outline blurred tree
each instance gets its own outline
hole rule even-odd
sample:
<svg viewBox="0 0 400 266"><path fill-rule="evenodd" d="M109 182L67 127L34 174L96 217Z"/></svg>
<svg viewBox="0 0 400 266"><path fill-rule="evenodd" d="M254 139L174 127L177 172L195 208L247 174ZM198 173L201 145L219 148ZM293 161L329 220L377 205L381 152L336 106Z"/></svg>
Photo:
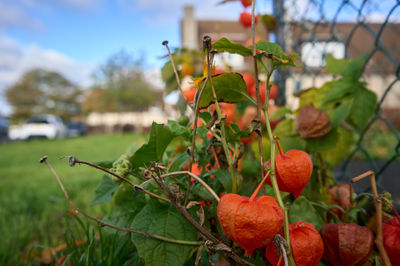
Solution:
<svg viewBox="0 0 400 266"><path fill-rule="evenodd" d="M87 93L86 98L83 104L83 109L85 113L94 111L101 112L117 112L140 111L146 111L150 106L162 105L162 91L157 90L145 80L143 70L143 58L135 59L125 51L121 50L108 58L105 64L100 66L94 74L97 84Z"/></svg>
<svg viewBox="0 0 400 266"><path fill-rule="evenodd" d="M56 72L48 71L40 69L34 69L24 74L14 85L7 88L6 93L8 101L13 106L13 112L11 116L12 122L22 122L32 117L45 114L53 114L58 116L65 120L67 120L74 115L79 114L81 110L80 101L82 93L80 89L60 74Z"/></svg>

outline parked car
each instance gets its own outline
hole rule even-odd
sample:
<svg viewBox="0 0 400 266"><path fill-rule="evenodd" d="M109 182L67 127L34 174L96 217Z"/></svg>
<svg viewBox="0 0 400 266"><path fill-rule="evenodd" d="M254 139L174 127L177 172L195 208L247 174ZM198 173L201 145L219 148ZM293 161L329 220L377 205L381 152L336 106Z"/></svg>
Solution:
<svg viewBox="0 0 400 266"><path fill-rule="evenodd" d="M67 136L70 137L74 137L79 136L86 135L86 132L87 133L85 124L81 122L69 122L66 124L67 130Z"/></svg>
<svg viewBox="0 0 400 266"><path fill-rule="evenodd" d="M52 115L46 115L30 119L26 124L19 126L10 127L9 132L9 138L12 140L22 140L34 138L44 138L51 139L65 137L67 132L66 127L63 122L59 117Z"/></svg>
<svg viewBox="0 0 400 266"><path fill-rule="evenodd" d="M0 142L2 141L6 141L8 137L8 121L4 118L0 117Z"/></svg>

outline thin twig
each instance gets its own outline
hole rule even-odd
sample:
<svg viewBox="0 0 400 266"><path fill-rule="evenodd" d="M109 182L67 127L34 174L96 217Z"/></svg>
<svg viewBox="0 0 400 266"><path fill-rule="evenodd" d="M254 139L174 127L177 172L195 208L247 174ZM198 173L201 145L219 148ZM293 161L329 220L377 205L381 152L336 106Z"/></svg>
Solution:
<svg viewBox="0 0 400 266"><path fill-rule="evenodd" d="M255 1L256 0L252 1L252 17L251 24L252 46L252 53L254 65L255 84L256 94L257 111L256 118L259 121L261 121L261 102L260 89L260 85L258 77L258 70L256 54L255 35ZM263 177L264 175L264 163L263 152L262 135L262 131L260 126L259 130L258 139L258 144L260 160L260 176Z"/></svg>
<svg viewBox="0 0 400 266"><path fill-rule="evenodd" d="M288 211L281 198L279 188L276 180L275 163L275 141L272 132L268 115L268 109L264 109L265 121L270 142L270 153L271 157L270 162L270 172L271 170L270 178L274 191L275 196L281 209L283 210L285 219L284 224L284 231L285 237L288 247L289 261L290 265L295 265L291 250L289 231ZM256 50L255 39L255 0L252 0L252 23L251 27L252 31L252 52L254 65L255 79L256 92L257 102L257 120L261 121L261 104L259 83L258 76L258 70ZM263 152L262 137L261 126L260 129L260 133L258 139L259 154L260 156L261 176L265 175L264 174L264 163ZM266 87L269 88L269 79L273 71L271 68L271 72L267 71L268 75ZM269 96L266 96L266 106L268 107Z"/></svg>
<svg viewBox="0 0 400 266"><path fill-rule="evenodd" d="M377 226L376 230L377 234L376 235L375 242L378 248L381 257L385 266L391 266L391 263L383 244L382 220L382 201L379 196L376 185L375 177L375 173L370 170L362 174L351 179L349 188L351 197L350 198L350 206L354 205L353 204L352 194L353 188L353 183L354 183L366 177L370 176L370 181L375 203L376 212Z"/></svg>
<svg viewBox="0 0 400 266"><path fill-rule="evenodd" d="M287 61L278 57L277 57L270 53L262 52L261 54L267 58L273 60L274 62L274 60L279 62L283 64L287 63L292 61L292 59L289 55L289 61Z"/></svg>
<svg viewBox="0 0 400 266"><path fill-rule="evenodd" d="M123 231L142 235L148 237L163 241L177 244L188 245L199 246L205 243L201 241L194 241L178 240L174 239L137 230L131 228L121 227L108 223L96 217L90 215L78 208L75 204L70 197L58 175L54 169L48 161L46 155L40 159L40 163L45 163L48 168L49 168L53 175L56 179L60 187L63 192L65 197L73 208L76 214L81 214L87 218L97 222L102 226L106 226L115 229L119 231Z"/></svg>
<svg viewBox="0 0 400 266"><path fill-rule="evenodd" d="M277 265L280 265L280 262L283 256L284 261L284 265L287 266L289 265L288 260L288 256L286 250L288 246L287 242L286 241L280 234L276 234L273 239L273 243L274 243L279 257L279 261L278 261Z"/></svg>
<svg viewBox="0 0 400 266"><path fill-rule="evenodd" d="M198 120L199 112L199 106L200 100L203 94L203 92L208 82L208 78L207 76L202 87L198 93L198 95L196 99L195 107L195 111L194 124L192 141L191 145L190 156L189 170L191 171L192 170L192 166L194 162L194 154L196 137L196 133L198 125L197 120ZM185 195L185 206L188 202L191 187L192 185L189 178L187 189Z"/></svg>
<svg viewBox="0 0 400 266"><path fill-rule="evenodd" d="M188 175L196 180L207 189L214 198L218 201L220 200L220 199L216 193L206 182L196 175L188 171L175 171L177 172L172 172L160 175L160 178L164 179L165 178L170 176L183 175ZM155 181L154 179L151 179L147 180L139 186L143 188L146 185L150 183Z"/></svg>
<svg viewBox="0 0 400 266"><path fill-rule="evenodd" d="M283 244L281 242L280 246L282 253L282 255L284 259L284 265L287 266L289 265L288 261L288 257L286 253L286 250Z"/></svg>
<svg viewBox="0 0 400 266"><path fill-rule="evenodd" d="M221 132L221 142L228 164L228 168L230 173L232 177L232 191L233 193L237 193L238 187L238 183L237 178L235 172L233 168L233 159L230 154L229 151L228 145L226 141L226 136L225 127L223 123L220 128ZM222 119L222 113L213 83L211 72L213 61L213 53L211 53L210 48L206 49L206 55L208 71L208 77L212 91L215 106L218 116L218 118L221 123ZM211 46L211 39L209 36L205 36L202 43L207 42L207 46Z"/></svg>
<svg viewBox="0 0 400 266"><path fill-rule="evenodd" d="M223 243L218 239L210 232L196 221L184 206L182 206L175 196L165 184L163 180L159 171L154 171L156 172L156 176L153 175L154 180L160 187L168 197L179 213L191 224L199 231L201 235L210 241L218 245L223 247L224 252L238 263L242 265L254 265L243 259L238 255L229 247Z"/></svg>
<svg viewBox="0 0 400 266"><path fill-rule="evenodd" d="M175 171L177 172L172 172L161 175L160 174L160 178L164 178L170 176L181 175L185 174L195 179L208 190L215 199L219 202L220 198L219 197L213 189L203 180L196 175L188 171Z"/></svg>
<svg viewBox="0 0 400 266"><path fill-rule="evenodd" d="M174 61L168 45L168 41L163 41L162 43L166 48L168 52L168 53L172 66L176 79L179 91L180 91L181 98L185 103L188 106L193 110L194 109L193 107L188 101L185 96L182 88L181 85L179 77Z"/></svg>
<svg viewBox="0 0 400 266"><path fill-rule="evenodd" d="M94 168L98 169L116 177L132 186L135 191L142 192L160 200L164 201L169 202L169 200L154 193L144 189L140 186L134 183L128 179L118 174L98 165L88 162L80 160L73 156L68 156L69 158L69 162L70 166L74 166L77 163L87 165Z"/></svg>

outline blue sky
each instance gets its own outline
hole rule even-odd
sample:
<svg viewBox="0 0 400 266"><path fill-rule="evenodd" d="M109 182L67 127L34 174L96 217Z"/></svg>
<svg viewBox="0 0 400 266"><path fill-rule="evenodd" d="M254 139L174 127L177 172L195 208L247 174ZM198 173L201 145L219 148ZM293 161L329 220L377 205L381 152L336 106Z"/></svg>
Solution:
<svg viewBox="0 0 400 266"><path fill-rule="evenodd" d="M13 84L26 71L35 67L39 67L58 71L77 84L85 86L91 83L90 75L97 66L102 63L112 54L123 49L137 57L144 55L146 70L155 72L165 61L159 57L165 54L165 48L160 44L164 40L169 40L171 47L179 46L180 40L179 22L182 15L184 5L190 4L195 6L196 17L204 19L208 18L237 19L242 8L239 2L227 4L223 6L215 7L218 1L208 0L200 1L190 0L55 0L0 0L0 114L8 114L11 110L6 102L4 94L5 88Z"/></svg>
<svg viewBox="0 0 400 266"><path fill-rule="evenodd" d="M91 81L91 73L112 54L123 49L137 57L144 54L146 65L146 71L152 75L152 80L157 80L157 74L164 61L159 57L165 54L165 49L160 43L164 40L169 40L171 47L179 47L180 39L179 22L182 15L184 5L192 4L195 8L195 16L200 19L214 19L237 20L243 9L239 1L216 6L220 0L0 0L0 114L9 114L11 110L5 99L4 92L7 87L15 83L23 73L33 68L38 67L59 72L78 85L87 86ZM293 10L291 16L302 14L302 10L310 0L287 0L288 8ZM271 10L271 0L258 0L256 6L257 12L264 13ZM325 6L327 12L336 10L340 1L329 1ZM308 13L318 12L314 10L303 10ZM361 0L354 0L351 2L361 2ZM376 6L370 8L375 11ZM380 1L371 0L376 3Z"/></svg>

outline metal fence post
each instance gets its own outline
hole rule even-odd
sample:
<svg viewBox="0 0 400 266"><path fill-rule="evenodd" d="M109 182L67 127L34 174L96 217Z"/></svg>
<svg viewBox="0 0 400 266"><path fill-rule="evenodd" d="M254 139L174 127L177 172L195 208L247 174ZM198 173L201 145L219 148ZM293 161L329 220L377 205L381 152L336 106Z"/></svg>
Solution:
<svg viewBox="0 0 400 266"><path fill-rule="evenodd" d="M285 38L285 17L284 0L273 0L273 13L277 20L277 26L275 32L276 39L276 43L282 47L283 51L286 51ZM277 105L286 105L286 84L287 72L280 68L275 72L274 81L278 85L279 89L279 95L277 101Z"/></svg>

